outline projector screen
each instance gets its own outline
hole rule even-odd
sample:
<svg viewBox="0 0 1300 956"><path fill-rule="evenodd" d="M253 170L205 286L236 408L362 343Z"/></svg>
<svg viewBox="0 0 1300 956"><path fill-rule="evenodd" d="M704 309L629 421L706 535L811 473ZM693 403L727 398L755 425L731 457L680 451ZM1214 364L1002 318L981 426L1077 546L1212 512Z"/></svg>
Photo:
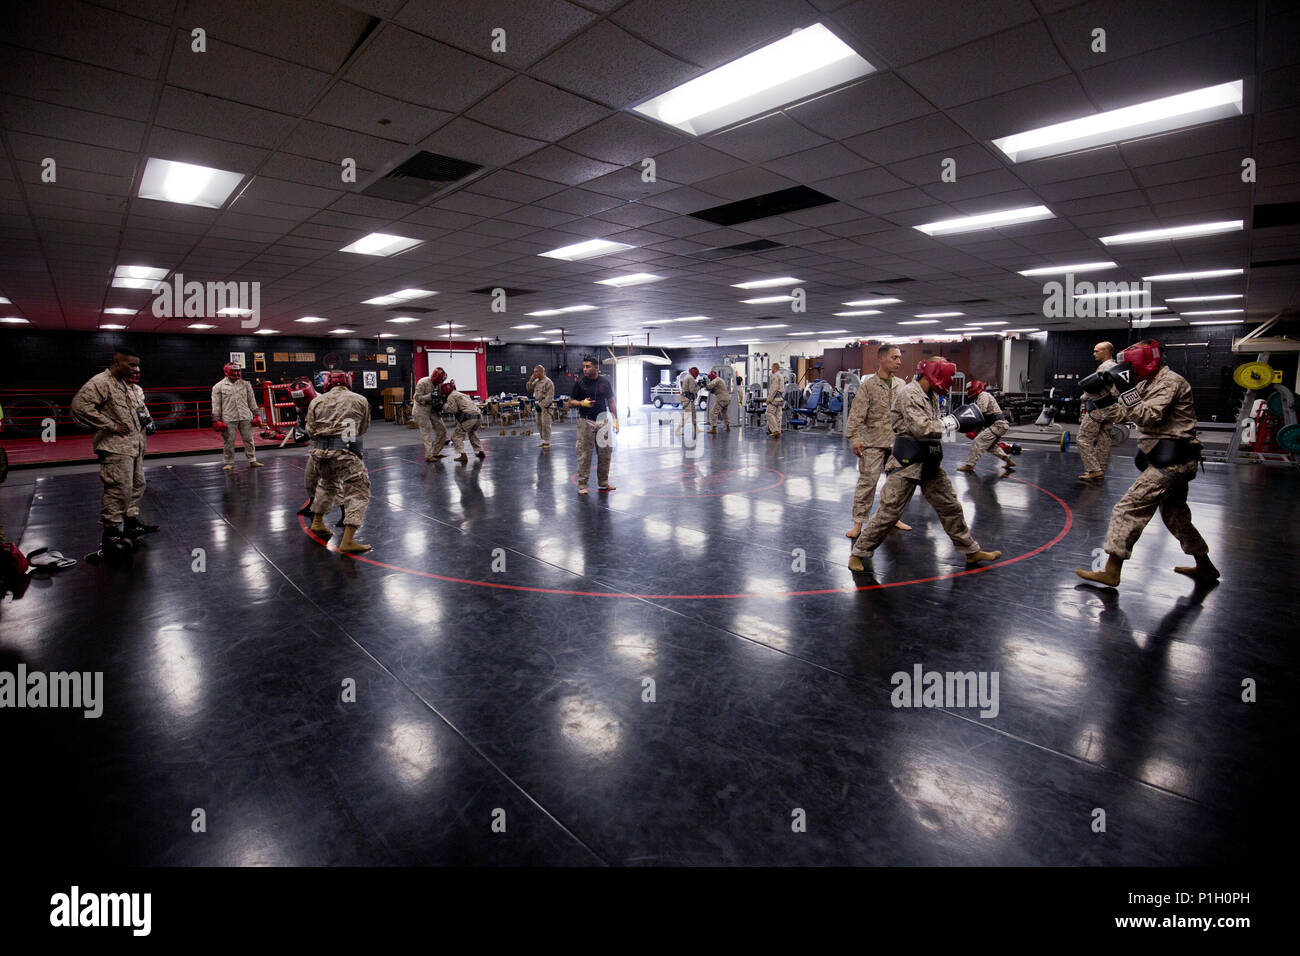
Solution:
<svg viewBox="0 0 1300 956"><path fill-rule="evenodd" d="M429 372L438 367L444 368L450 378L455 379L459 391L470 393L476 391L479 386L477 378L477 352L469 350L428 350L426 354Z"/></svg>

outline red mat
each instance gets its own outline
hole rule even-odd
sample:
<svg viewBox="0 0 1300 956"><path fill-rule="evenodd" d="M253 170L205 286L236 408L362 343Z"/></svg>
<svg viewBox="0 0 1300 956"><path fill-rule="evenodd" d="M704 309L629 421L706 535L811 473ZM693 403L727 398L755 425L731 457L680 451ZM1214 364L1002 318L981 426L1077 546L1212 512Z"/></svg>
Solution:
<svg viewBox="0 0 1300 956"><path fill-rule="evenodd" d="M8 455L10 467L55 463L80 463L97 461L89 434L57 438L55 442L44 442L37 438L4 439L1 443ZM222 443L220 434L210 429L166 429L148 438L146 456L150 458L182 454L221 451ZM255 447L276 447L281 442L261 439L260 429L255 429ZM236 439L236 455L242 459L242 439Z"/></svg>

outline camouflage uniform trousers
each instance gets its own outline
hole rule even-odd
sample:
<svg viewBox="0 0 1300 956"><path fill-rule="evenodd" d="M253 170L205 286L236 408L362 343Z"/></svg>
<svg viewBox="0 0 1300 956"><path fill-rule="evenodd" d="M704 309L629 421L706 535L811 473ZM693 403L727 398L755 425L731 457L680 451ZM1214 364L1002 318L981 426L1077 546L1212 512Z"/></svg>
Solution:
<svg viewBox="0 0 1300 956"><path fill-rule="evenodd" d="M682 428L684 429L688 414L691 423L694 429L698 429L697 411L698 407L698 395L687 396L683 394L681 399L682 403Z"/></svg>
<svg viewBox="0 0 1300 956"><path fill-rule="evenodd" d="M223 454L224 464L232 465L235 457L235 437L237 432L242 439L245 456L249 462L256 461L253 426L251 420L226 422L227 428L221 431L223 446Z"/></svg>
<svg viewBox="0 0 1300 956"><path fill-rule="evenodd" d="M101 512L101 522L106 527L114 527L121 524L124 516L138 517L140 512L140 502L145 490L146 482L144 471L144 450L142 446L135 455L99 453L100 477L104 487Z"/></svg>
<svg viewBox="0 0 1300 956"><path fill-rule="evenodd" d="M341 504L344 512L344 525L358 527L362 525L370 499L370 480L363 459L356 455L340 449L313 449L310 456L318 477L311 511L318 515L328 514L336 504ZM310 481L312 466L309 462L308 477Z"/></svg>
<svg viewBox="0 0 1300 956"><path fill-rule="evenodd" d="M1077 442L1080 456L1086 471L1099 471L1104 473L1107 469L1112 445L1111 424L1120 420L1120 405L1116 404L1104 409L1096 409L1090 412L1084 412L1077 435Z"/></svg>
<svg viewBox="0 0 1300 956"><path fill-rule="evenodd" d="M1109 554L1125 560L1131 557L1132 548L1157 510L1169 531L1177 538L1184 553L1193 556L1208 555L1208 546L1193 524L1187 500L1189 482L1195 478L1198 463L1194 461L1165 468L1147 467L1113 509L1103 549Z"/></svg>
<svg viewBox="0 0 1300 956"><path fill-rule="evenodd" d="M612 453L611 437L609 433L613 427L584 418L579 418L577 428L577 481L580 489L588 486L593 449L597 457L597 470L598 486L605 487L608 483Z"/></svg>
<svg viewBox="0 0 1300 956"><path fill-rule="evenodd" d="M458 420L451 437L451 442L457 455L463 454L463 446L464 442L467 438L471 446L476 453L481 452L483 448L478 436L478 429L482 421L481 416L475 416L465 421Z"/></svg>
<svg viewBox="0 0 1300 956"><path fill-rule="evenodd" d="M780 434L782 431L782 413L784 405L784 398L768 401L766 413L766 424L769 432Z"/></svg>
<svg viewBox="0 0 1300 956"><path fill-rule="evenodd" d="M539 407L535 409L535 415L539 434L542 442L546 443L550 442L553 418L551 408L543 408Z"/></svg>
<svg viewBox="0 0 1300 956"><path fill-rule="evenodd" d="M1011 461L1010 456L998 446L998 442L1009 428L1009 424L1006 420L995 422L979 432L973 441L965 463L968 467L974 467L980 457L990 451L1003 461Z"/></svg>
<svg viewBox="0 0 1300 956"><path fill-rule="evenodd" d="M863 559L868 559L901 517L913 494L919 485L923 496L938 515L945 531L957 549L968 555L980 550L978 543L974 540L965 521L962 509L948 476L941 470L929 480L902 477L897 471L889 476L881 493L880 507L854 543L852 553Z"/></svg>
<svg viewBox="0 0 1300 956"><path fill-rule="evenodd" d="M728 417L728 412L730 400L719 400L715 399L711 401L709 412L709 426L715 429L720 418L727 430L730 430L730 425Z"/></svg>
<svg viewBox="0 0 1300 956"><path fill-rule="evenodd" d="M421 435L427 457L437 454L446 445L448 438L447 430L440 416L431 414L427 416L421 415L416 418L416 422Z"/></svg>
<svg viewBox="0 0 1300 956"><path fill-rule="evenodd" d="M887 448L864 447L858 461L859 476L853 498L852 518L855 524L864 525L868 522L880 475L891 450Z"/></svg>

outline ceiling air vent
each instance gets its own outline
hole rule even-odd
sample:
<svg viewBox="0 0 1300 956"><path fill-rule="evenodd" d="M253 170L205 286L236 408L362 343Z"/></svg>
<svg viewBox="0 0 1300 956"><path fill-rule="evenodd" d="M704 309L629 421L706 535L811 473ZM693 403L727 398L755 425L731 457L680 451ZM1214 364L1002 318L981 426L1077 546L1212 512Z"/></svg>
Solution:
<svg viewBox="0 0 1300 956"><path fill-rule="evenodd" d="M482 170L483 166L451 157L426 151L419 151L394 168L380 176L360 191L363 195L403 202L418 203Z"/></svg>
<svg viewBox="0 0 1300 956"><path fill-rule="evenodd" d="M836 202L834 198L807 187L801 185L690 213L692 217L725 226L740 224Z"/></svg>
<svg viewBox="0 0 1300 956"><path fill-rule="evenodd" d="M1282 226L1292 226L1300 224L1300 202L1284 202L1282 203L1259 204L1254 206L1252 224L1255 229Z"/></svg>

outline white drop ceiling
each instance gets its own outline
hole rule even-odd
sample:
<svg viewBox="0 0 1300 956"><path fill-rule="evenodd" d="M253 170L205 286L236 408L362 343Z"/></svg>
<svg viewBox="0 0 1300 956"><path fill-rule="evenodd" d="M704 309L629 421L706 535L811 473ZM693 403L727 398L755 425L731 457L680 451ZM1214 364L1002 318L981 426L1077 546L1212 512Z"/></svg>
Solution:
<svg viewBox="0 0 1300 956"><path fill-rule="evenodd" d="M1241 292L1248 321L1300 310L1300 226L1251 227L1255 206L1300 201L1300 9L1278 0L979 0L360 0L344 4L303 0L49 0L13 12L0 46L0 294L37 329L93 330L103 321L125 322L132 332L185 331L192 320L155 318L149 294L110 287L117 265L154 265L199 281L261 282L262 326L297 334L347 325L361 335L441 336L439 323L459 323L458 335L528 341L525 313L586 303L598 308L557 318L570 341L599 342L621 329L669 346L694 333L725 344L847 327L853 335L897 334L916 313L946 311L1047 329L1114 327L1114 318L1044 320L1042 282L1016 273L1036 266L1114 258L1121 268L1080 278L1133 281L1144 275L1223 267L1244 268L1241 278L1160 284L1155 298ZM820 21L879 70L863 80L699 139L634 115L630 107L769 42ZM1014 165L990 145L993 138L1233 79L1245 79L1245 115L1180 132ZM487 166L465 186L420 205L361 196L361 187L420 148ZM247 178L220 210L138 199L139 181L150 156L235 171ZM723 228L686 213L802 184L835 198L836 203ZM920 223L1042 203L1055 219L934 239L911 228ZM1243 218L1244 232L1106 249L1097 237L1126 231ZM805 280L807 313L790 313L787 303L744 305L734 283L788 274ZM361 301L407 288L435 290L415 324L389 324L396 313ZM423 244L387 260L337 251L372 231L418 238ZM636 247L578 263L542 258L538 253L597 237ZM873 317L833 318L849 300L885 296L903 299ZM783 247L711 262L700 251L765 238ZM534 290L494 314L490 297L469 290L496 287ZM594 283L637 271L664 276L662 281L623 289ZM787 324L777 333L722 331L766 322ZM343 158L357 161L357 184L341 182ZM957 182L939 181L943 159L956 159ZM191 52L191 29L206 30L207 52ZM492 53L492 29L505 29L507 52ZM1106 30L1107 53L1091 52L1094 29ZM219 318L214 332L240 332L238 318ZM1256 160L1256 183L1241 181L1244 158ZM56 160L57 182L41 181L45 159ZM141 307L138 316L101 316L112 307ZM644 158L655 159L656 182L641 179ZM302 316L328 317L328 326L295 323ZM674 325L668 319L701 315L711 320Z"/></svg>

